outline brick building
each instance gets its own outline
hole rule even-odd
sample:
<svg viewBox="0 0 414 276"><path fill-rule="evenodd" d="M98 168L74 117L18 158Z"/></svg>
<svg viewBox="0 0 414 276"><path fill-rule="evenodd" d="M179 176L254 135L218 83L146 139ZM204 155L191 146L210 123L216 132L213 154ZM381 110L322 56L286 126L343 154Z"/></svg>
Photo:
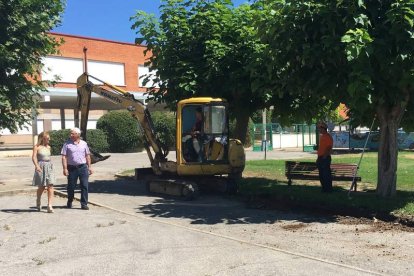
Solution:
<svg viewBox="0 0 414 276"><path fill-rule="evenodd" d="M7 130L0 130L0 146L6 147L8 145L32 145L34 136L44 130L48 131L74 127L74 108L76 104L76 80L84 71L84 48L87 48L87 65L88 73L106 82L117 86L133 94L135 98L146 101L145 89L143 85L141 76L148 74L148 69L144 65L146 58L144 54L145 46L107 40L57 33L49 33L57 39L63 38L64 42L59 48L59 54L45 57L43 61L45 65L42 74L42 80L53 80L58 76L57 85L48 88L48 93L43 93L38 116L30 125L13 135ZM91 102L91 110L88 124L88 128L95 128L98 118L108 111L119 107L98 96L93 94Z"/></svg>

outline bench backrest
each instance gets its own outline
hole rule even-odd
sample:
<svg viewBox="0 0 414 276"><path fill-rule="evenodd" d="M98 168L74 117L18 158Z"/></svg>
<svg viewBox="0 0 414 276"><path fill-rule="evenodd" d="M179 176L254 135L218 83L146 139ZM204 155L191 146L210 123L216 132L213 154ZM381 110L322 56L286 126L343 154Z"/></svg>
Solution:
<svg viewBox="0 0 414 276"><path fill-rule="evenodd" d="M318 175L318 169L315 162L306 162L290 161L286 161L285 166L285 171L286 175L300 174L313 175ZM357 170L357 164L333 163L331 166L332 176L353 176Z"/></svg>

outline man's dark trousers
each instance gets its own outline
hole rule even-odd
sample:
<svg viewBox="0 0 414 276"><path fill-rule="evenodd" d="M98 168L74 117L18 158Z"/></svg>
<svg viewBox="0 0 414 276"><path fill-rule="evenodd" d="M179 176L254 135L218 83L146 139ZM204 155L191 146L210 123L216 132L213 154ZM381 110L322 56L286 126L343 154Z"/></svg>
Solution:
<svg viewBox="0 0 414 276"><path fill-rule="evenodd" d="M319 176L320 182L322 186L322 191L325 192L331 192L332 190L332 178L330 166L331 166L331 156L327 156L326 158L320 157L318 157L317 161L317 165L319 172Z"/></svg>
<svg viewBox="0 0 414 276"><path fill-rule="evenodd" d="M69 171L68 180L67 190L68 196L68 202L72 202L74 198L74 193L75 187L77 183L78 177L80 181L81 195L81 205L83 206L87 206L88 202L88 183L89 173L88 168L86 164L82 164L84 165L74 166L68 165L68 173Z"/></svg>

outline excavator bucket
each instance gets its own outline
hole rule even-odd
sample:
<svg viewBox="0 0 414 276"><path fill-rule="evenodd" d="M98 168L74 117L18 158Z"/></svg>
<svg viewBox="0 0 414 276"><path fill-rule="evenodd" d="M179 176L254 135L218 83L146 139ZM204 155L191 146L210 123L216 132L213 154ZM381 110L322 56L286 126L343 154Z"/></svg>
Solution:
<svg viewBox="0 0 414 276"><path fill-rule="evenodd" d="M90 148L91 158L91 163L93 164L98 162L103 161L109 158L111 156L109 155L104 156Z"/></svg>

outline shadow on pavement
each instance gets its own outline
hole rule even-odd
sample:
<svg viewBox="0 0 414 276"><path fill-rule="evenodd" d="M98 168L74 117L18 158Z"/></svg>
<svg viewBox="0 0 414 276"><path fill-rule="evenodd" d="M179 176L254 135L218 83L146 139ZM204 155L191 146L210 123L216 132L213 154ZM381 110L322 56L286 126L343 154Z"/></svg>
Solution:
<svg viewBox="0 0 414 276"><path fill-rule="evenodd" d="M21 209L0 209L0 212L11 213L24 213L39 212L34 205L33 207L29 207L28 209L23 208ZM53 205L53 209L65 209L67 208L66 205L56 206L58 205ZM42 206L42 211L47 211L47 206Z"/></svg>
<svg viewBox="0 0 414 276"><path fill-rule="evenodd" d="M222 223L229 224L272 224L280 220L285 220L295 222L308 223L315 222L328 223L337 221L335 216L326 216L320 217L313 214L307 214L293 213L290 209L282 210L261 210L257 206L253 206L242 196L230 196L217 192L203 192L196 200L188 201L179 198L162 195L158 195L148 194L143 183L130 179L119 178L112 180L96 180L90 183L89 188L89 193L106 194L110 194L147 197L151 199L150 203L145 199L140 207L135 208L136 212L141 213L154 218L177 218L190 220L192 224L206 224L210 225ZM65 192L65 185L60 185L54 188Z"/></svg>
<svg viewBox="0 0 414 276"><path fill-rule="evenodd" d="M280 220L305 223L319 222L324 223L335 222L336 220L333 216L325 217L318 217L299 214L288 211L284 212L273 210L267 210L249 209L240 197L229 199L219 195L208 195L188 203L171 200L162 199L156 200L152 203L137 208L137 212L153 217L189 219L191 224L205 224L209 225L220 224L272 224Z"/></svg>
<svg viewBox="0 0 414 276"><path fill-rule="evenodd" d="M36 207L30 207L30 209L0 209L1 212L10 213L23 213L38 212L35 208Z"/></svg>
<svg viewBox="0 0 414 276"><path fill-rule="evenodd" d="M135 196L146 196L147 194L145 188L143 184L131 179L118 178L113 180L95 180L89 183L89 193L103 193L124 195ZM62 192L66 192L66 184L59 185L55 185L55 189ZM75 194L79 193L80 189L79 184L75 187Z"/></svg>

